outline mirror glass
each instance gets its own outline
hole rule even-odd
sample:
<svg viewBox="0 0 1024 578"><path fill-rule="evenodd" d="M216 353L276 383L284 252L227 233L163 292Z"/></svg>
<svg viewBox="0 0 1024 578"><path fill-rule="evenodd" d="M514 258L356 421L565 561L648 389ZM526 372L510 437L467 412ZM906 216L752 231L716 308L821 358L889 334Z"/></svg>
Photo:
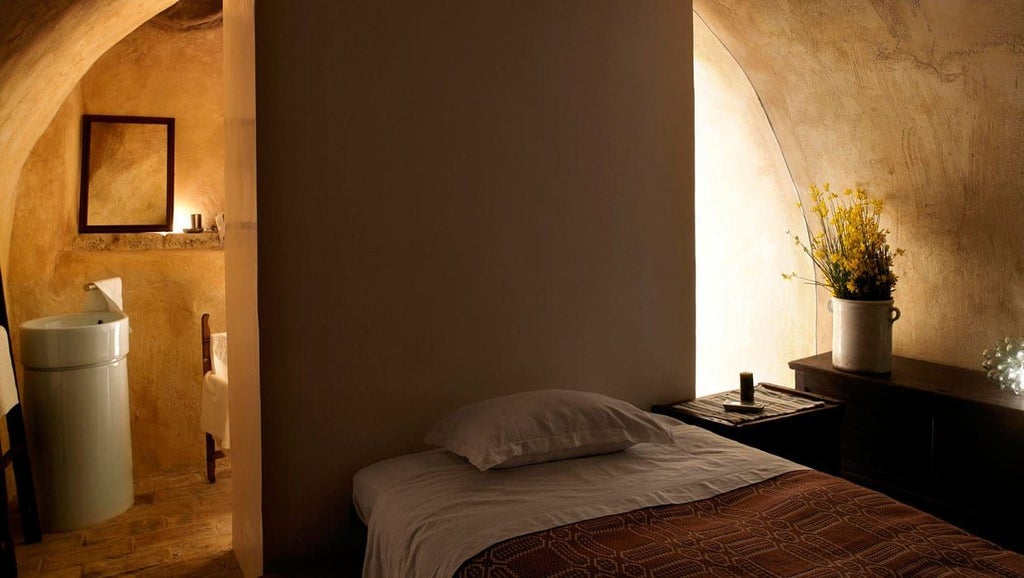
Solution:
<svg viewBox="0 0 1024 578"><path fill-rule="evenodd" d="M174 118L91 115L83 115L81 193L79 213L79 233L171 231L173 217Z"/></svg>

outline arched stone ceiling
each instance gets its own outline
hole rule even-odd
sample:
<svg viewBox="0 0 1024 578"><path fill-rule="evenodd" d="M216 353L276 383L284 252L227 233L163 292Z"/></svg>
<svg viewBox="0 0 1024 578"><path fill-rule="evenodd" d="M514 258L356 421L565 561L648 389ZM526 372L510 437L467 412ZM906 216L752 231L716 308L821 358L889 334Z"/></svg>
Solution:
<svg viewBox="0 0 1024 578"><path fill-rule="evenodd" d="M892 230L891 241L908 252L896 265L901 278L895 297L904 314L895 327L895 353L977 368L980 352L1000 336L1024 332L1024 232L1020 224L1024 209L1024 3L1014 0L921 2L900 0L694 0L694 11L718 35L748 75L765 108L798 188L803 192L810 183L861 184L887 201L883 221ZM819 350L830 349L830 317L819 313Z"/></svg>
<svg viewBox="0 0 1024 578"><path fill-rule="evenodd" d="M7 269L16 185L26 158L70 92L97 59L108 49L140 25L173 4L174 0L4 0L0 15L0 115L0 249L0 269Z"/></svg>
<svg viewBox="0 0 1024 578"><path fill-rule="evenodd" d="M750 77L786 146L798 185L802 186L829 173L836 178L861 178L863 157L893 172L904 169L914 152L901 145L896 129L909 130L922 153L931 144L944 157L937 167L940 174L915 175L917 185L928 185L963 173L957 143L941 144L954 128L989 130L996 127L978 127L976 121L1007 109L1019 110L1021 68L1024 55L1024 5L1014 0L993 0L982 7L969 2L922 3L890 0L823 0L779 3L771 0L694 0L695 11L721 39ZM1019 148L1024 142L1020 131L998 130ZM1007 119L1019 127L1020 120ZM894 139L899 153L894 155Z"/></svg>
<svg viewBox="0 0 1024 578"><path fill-rule="evenodd" d="M221 27L223 18L223 0L179 0L178 2L152 19L151 23L165 29L174 30L194 30Z"/></svg>

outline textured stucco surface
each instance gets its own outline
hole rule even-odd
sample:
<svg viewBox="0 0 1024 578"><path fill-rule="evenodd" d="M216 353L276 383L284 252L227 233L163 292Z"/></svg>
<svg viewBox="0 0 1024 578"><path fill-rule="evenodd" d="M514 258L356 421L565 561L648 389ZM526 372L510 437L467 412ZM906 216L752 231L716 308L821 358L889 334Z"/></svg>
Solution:
<svg viewBox="0 0 1024 578"><path fill-rule="evenodd" d="M212 224L212 214L223 210L223 146L221 29L175 32L144 25L101 57L65 103L26 161L18 186L7 284L12 326L35 317L79 310L84 297L82 285L91 280L119 275L124 283L124 301L132 326L129 366L134 464L136 476L202 464L204 446L199 424L201 369L199 315L210 312L214 331L225 328L224 283L224 254L215 235L77 235L81 113L169 116L177 118L176 179L186 214L199 206Z"/></svg>
<svg viewBox="0 0 1024 578"><path fill-rule="evenodd" d="M172 4L174 0L4 0L0 10L0 97L0 186L0 269L7 269L17 183L24 163L35 144L72 90L99 56L138 26Z"/></svg>
<svg viewBox="0 0 1024 578"><path fill-rule="evenodd" d="M794 377L786 362L813 352L815 298L812 286L784 281L780 273L797 271L806 278L813 275L810 262L797 252L785 234L788 222L798 226L802 219L795 191L780 150L763 109L743 71L701 19L694 17L695 185L697 308L697 354L696 395L701 396L738 387L738 372L753 371L755 380L793 386Z"/></svg>
<svg viewBox="0 0 1024 578"><path fill-rule="evenodd" d="M776 2L768 0L694 0L695 8L742 65L764 105L801 193L809 183L861 184L887 202L883 223L892 230L891 241L907 252L896 264L901 278L894 297L904 316L894 325L894 353L977 369L981 352L1001 336L1024 332L1024 157L1024 4L1015 0L927 2L827 0ZM831 320L819 292L818 350L830 350Z"/></svg>
<svg viewBox="0 0 1024 578"><path fill-rule="evenodd" d="M175 118L175 231L189 225L188 214L201 213L206 227L213 224L215 214L223 211L224 131L223 124L223 33L220 27L187 31L170 30L147 23L110 49L81 80L81 88L86 113L146 116L167 116Z"/></svg>

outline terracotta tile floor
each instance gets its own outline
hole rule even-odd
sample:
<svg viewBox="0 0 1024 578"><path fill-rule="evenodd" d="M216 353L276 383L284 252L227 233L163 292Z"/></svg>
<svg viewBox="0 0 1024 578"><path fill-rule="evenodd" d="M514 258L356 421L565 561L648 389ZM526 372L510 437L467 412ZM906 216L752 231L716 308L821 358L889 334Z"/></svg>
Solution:
<svg viewBox="0 0 1024 578"><path fill-rule="evenodd" d="M136 481L135 505L125 513L101 524L70 532L44 533L42 543L27 545L17 541L16 552L20 577L40 577L71 578L108 576L243 577L231 547L231 478L229 460L218 460L217 483L208 485L204 471L170 474Z"/></svg>

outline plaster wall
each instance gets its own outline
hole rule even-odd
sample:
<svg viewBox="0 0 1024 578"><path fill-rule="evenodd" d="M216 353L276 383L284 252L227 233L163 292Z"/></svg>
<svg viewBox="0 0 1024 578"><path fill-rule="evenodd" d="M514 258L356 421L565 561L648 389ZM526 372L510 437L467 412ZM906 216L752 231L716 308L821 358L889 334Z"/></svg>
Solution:
<svg viewBox="0 0 1024 578"><path fill-rule="evenodd" d="M345 521L353 472L375 460L423 448L422 433L444 412L471 401L515 391L552 387L587 389L619 396L640 406L693 395L694 347L692 15L689 1L623 3L616 0L491 2L371 3L324 1L256 4L259 332L262 421L264 568L267 573L288 571L352 547Z"/></svg>
<svg viewBox="0 0 1024 578"><path fill-rule="evenodd" d="M232 518L233 550L246 576L263 576L262 465L260 386L260 353L257 311L257 268L256 143L254 0L225 0L223 5L224 27L225 94L225 198L228 216L225 255L226 297L231 305L227 312L228 330L232 340L229 353L231 372L230 402L232 421Z"/></svg>
<svg viewBox="0 0 1024 578"><path fill-rule="evenodd" d="M172 4L173 0L11 0L5 0L0 15L0 81L0 178L0 270L7 270L17 185L23 165L38 140L65 100L89 68L106 50L144 22Z"/></svg>
<svg viewBox="0 0 1024 578"><path fill-rule="evenodd" d="M198 426L202 376L199 315L210 312L214 331L226 328L224 297L224 252L219 250L88 250L77 234L81 125L82 113L163 116L176 117L176 208L189 212L205 212L212 223L212 213L223 211L222 37L219 29L173 33L145 24L100 58L69 97L37 143L23 169L15 209L7 287L12 327L31 318L79 310L85 297L81 285L92 280L115 276L123 279L125 308L132 323L129 369L134 467L137 476L186 467L196 467L204 461L203 433Z"/></svg>
<svg viewBox="0 0 1024 578"><path fill-rule="evenodd" d="M1004 335L1019 335L1024 328L1024 231L1020 224L1024 201L1024 5L1014 0L994 0L981 5L965 1L919 3L888 0L823 0L780 2L764 0L695 0L695 10L720 37L748 75L768 114L801 194L809 183L860 184L887 201L883 221L891 230L890 243L907 251L896 265L900 280L894 296L904 315L894 326L895 354L978 369L982 351ZM818 351L831 349L831 319L823 308L828 296L818 293Z"/></svg>
<svg viewBox="0 0 1024 578"><path fill-rule="evenodd" d="M802 253L792 250L793 244L785 232L788 226L803 234L797 195L769 121L746 75L710 29L694 14L694 66L696 265L697 289L696 395L700 396L737 388L739 371L753 371L756 381L792 386L795 379L786 362L806 355L814 349L815 296L813 286L785 281L780 274L796 271L803 277L813 277L812 266Z"/></svg>

